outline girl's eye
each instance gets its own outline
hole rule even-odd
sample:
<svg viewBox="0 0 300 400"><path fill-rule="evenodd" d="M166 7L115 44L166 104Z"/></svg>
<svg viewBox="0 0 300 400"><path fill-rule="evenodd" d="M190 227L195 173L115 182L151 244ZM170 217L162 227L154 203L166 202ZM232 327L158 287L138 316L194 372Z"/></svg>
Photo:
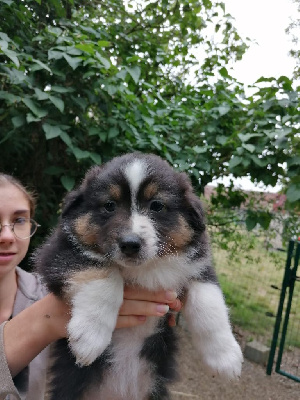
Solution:
<svg viewBox="0 0 300 400"><path fill-rule="evenodd" d="M157 200L153 200L150 205L150 210L156 212L158 212L162 211L165 207L164 203L161 203L163 202Z"/></svg>
<svg viewBox="0 0 300 400"><path fill-rule="evenodd" d="M20 218L16 218L16 220L14 222L15 224L20 225L24 225L28 220L28 218L22 217L18 217Z"/></svg>
<svg viewBox="0 0 300 400"><path fill-rule="evenodd" d="M108 202L104 204L104 207L106 211L111 212L115 211L116 207L116 203L112 201L108 201Z"/></svg>

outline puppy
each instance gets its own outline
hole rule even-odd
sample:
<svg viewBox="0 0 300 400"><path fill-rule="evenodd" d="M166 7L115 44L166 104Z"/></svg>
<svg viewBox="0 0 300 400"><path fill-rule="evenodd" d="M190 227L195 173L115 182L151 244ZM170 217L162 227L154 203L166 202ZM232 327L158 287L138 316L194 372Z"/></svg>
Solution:
<svg viewBox="0 0 300 400"><path fill-rule="evenodd" d="M168 163L156 155L133 153L117 157L106 164L90 168L80 186L66 196L59 224L47 241L37 252L35 258L37 270L42 276L49 290L72 305L72 315L68 327L69 339L56 342L47 399L54 400L170 400L167 386L175 377L176 336L173 328L169 327L167 317L148 317L143 325L132 328L114 330L119 309L122 303L124 283L153 290L172 289L185 296L184 314L195 346L205 366L213 373L232 379L241 375L242 353L232 333L226 306L212 265L210 247L205 229L204 214L199 199L194 193L189 178L183 173L176 172Z"/></svg>

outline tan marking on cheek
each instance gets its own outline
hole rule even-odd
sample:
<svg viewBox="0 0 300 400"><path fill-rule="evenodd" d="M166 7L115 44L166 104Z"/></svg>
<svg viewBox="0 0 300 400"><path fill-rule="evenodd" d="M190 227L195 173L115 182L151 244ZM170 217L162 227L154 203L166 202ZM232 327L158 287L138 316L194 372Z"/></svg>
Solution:
<svg viewBox="0 0 300 400"><path fill-rule="evenodd" d="M144 196L146 200L149 200L157 194L158 190L158 186L154 183L150 183L149 186L148 184L144 190Z"/></svg>
<svg viewBox="0 0 300 400"><path fill-rule="evenodd" d="M170 234L171 240L169 243L172 249L173 245L177 250L182 248L191 241L193 235L193 231L188 224L185 219L181 216L179 218L179 224L175 232L174 232Z"/></svg>
<svg viewBox="0 0 300 400"><path fill-rule="evenodd" d="M92 223L91 220L91 214L87 214L82 216L75 220L74 224L74 228L79 240L83 243L88 245L92 245L97 243L97 238L98 230L97 226Z"/></svg>
<svg viewBox="0 0 300 400"><path fill-rule="evenodd" d="M111 185L109 188L109 193L111 197L115 200L120 200L121 196L121 188L119 186L115 185Z"/></svg>

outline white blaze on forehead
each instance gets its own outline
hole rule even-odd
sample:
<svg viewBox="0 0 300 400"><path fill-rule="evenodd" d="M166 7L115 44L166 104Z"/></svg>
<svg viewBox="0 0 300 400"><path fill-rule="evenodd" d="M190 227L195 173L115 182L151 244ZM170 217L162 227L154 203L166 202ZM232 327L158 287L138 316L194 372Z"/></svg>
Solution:
<svg viewBox="0 0 300 400"><path fill-rule="evenodd" d="M139 187L145 176L146 172L146 164L140 160L134 160L133 162L126 166L125 170L125 174L128 180L129 185L130 185L132 195L133 197L136 193Z"/></svg>

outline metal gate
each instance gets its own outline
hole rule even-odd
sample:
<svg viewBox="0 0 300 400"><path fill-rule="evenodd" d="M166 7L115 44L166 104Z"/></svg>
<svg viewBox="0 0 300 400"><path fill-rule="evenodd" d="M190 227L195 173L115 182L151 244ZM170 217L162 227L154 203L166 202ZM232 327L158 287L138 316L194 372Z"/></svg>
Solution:
<svg viewBox="0 0 300 400"><path fill-rule="evenodd" d="M290 320L292 307L295 309L295 313L299 316L300 312L300 308L299 306L295 308L295 304L300 298L299 292L300 288L295 286L300 286L300 277L296 275L299 262L300 250L300 241L290 241L288 249L285 271L283 280L278 308L269 358L267 366L267 374L271 376L277 345L278 347L277 354L277 358L275 366L275 372L294 380L300 382L300 349L295 348L296 359L292 364L293 372L288 370L283 363L283 357L285 353L293 351L288 348L289 344L287 340L287 333ZM299 341L300 343L300 327L299 325L297 333ZM299 351L298 356L296 353Z"/></svg>

